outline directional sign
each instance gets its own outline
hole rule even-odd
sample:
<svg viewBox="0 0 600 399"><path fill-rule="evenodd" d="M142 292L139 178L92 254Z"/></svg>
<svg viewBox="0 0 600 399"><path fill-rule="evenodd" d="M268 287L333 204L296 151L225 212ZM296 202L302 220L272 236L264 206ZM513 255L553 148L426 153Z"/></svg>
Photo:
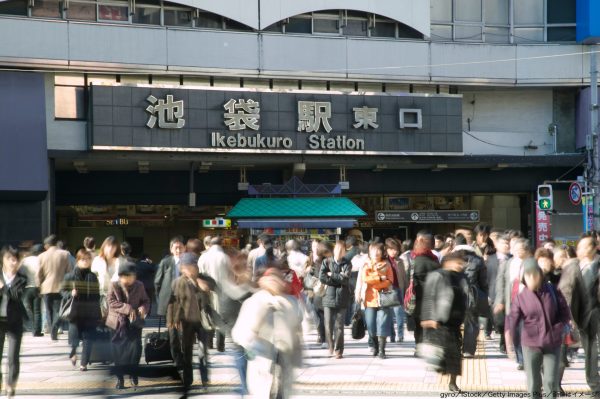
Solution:
<svg viewBox="0 0 600 399"><path fill-rule="evenodd" d="M377 223L396 223L400 222L417 223L469 223L478 222L480 219L480 214L478 210L429 210L395 211L387 211L381 210L375 212L375 218Z"/></svg>
<svg viewBox="0 0 600 399"><path fill-rule="evenodd" d="M551 210L552 208L552 201L549 199L543 199L539 201L539 206L540 210Z"/></svg>
<svg viewBox="0 0 600 399"><path fill-rule="evenodd" d="M568 191L569 195L569 199L573 205L578 205L581 203L582 197L582 189L579 183L575 182L573 182L570 186Z"/></svg>

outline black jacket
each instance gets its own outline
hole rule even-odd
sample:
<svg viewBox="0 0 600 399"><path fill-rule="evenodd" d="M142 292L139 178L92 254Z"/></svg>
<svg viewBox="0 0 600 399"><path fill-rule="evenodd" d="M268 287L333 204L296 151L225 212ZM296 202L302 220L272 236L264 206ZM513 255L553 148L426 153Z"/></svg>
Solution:
<svg viewBox="0 0 600 399"><path fill-rule="evenodd" d="M460 325L465 318L468 288L464 273L458 273L440 269L428 274L424 295L421 313L421 320L432 320L443 324L449 322L455 325ZM455 297L458 293L459 297Z"/></svg>
<svg viewBox="0 0 600 399"><path fill-rule="evenodd" d="M415 295L416 301L414 314L416 318L420 317L424 293L425 282L428 274L440 268L440 264L428 256L422 255L409 260L410 276L413 280L413 288ZM409 257L413 256L409 253Z"/></svg>
<svg viewBox="0 0 600 399"><path fill-rule="evenodd" d="M321 283L326 284L327 288L323 300L323 307L334 308L342 308L348 305L350 298L349 280L351 271L351 265L347 260L342 258L339 263L332 258L328 258L323 261L320 271L319 276ZM331 276L326 275L331 271Z"/></svg>
<svg viewBox="0 0 600 399"><path fill-rule="evenodd" d="M87 324L91 326L95 325L101 320L99 284L97 276L89 269L83 269L76 267L72 272L68 273L65 277L61 294L65 299L71 296L73 287L78 291L73 303L75 317L71 322L78 324Z"/></svg>
<svg viewBox="0 0 600 399"><path fill-rule="evenodd" d="M9 288L6 284L3 273L0 272L0 280L4 286L0 290L0 306L6 305L7 314L5 318L4 317L0 318L0 322L6 322L7 330L19 334L23 332L23 317L25 311L22 300L27 282L27 278L21 273L17 272Z"/></svg>
<svg viewBox="0 0 600 399"><path fill-rule="evenodd" d="M167 308L171 299L172 293L172 285L174 272L174 268L177 267L175 259L171 254L160 261L154 282L156 291L158 307L157 310L157 314L161 316L166 316L167 312Z"/></svg>

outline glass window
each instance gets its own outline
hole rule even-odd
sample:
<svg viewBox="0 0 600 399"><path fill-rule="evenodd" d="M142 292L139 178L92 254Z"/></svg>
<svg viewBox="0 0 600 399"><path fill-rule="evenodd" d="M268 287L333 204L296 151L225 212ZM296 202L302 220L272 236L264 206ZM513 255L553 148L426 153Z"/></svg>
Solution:
<svg viewBox="0 0 600 399"><path fill-rule="evenodd" d="M485 35L485 42L492 43L509 43L509 39L510 35L509 28L484 27Z"/></svg>
<svg viewBox="0 0 600 399"><path fill-rule="evenodd" d="M252 31L252 28L248 27L248 26L236 21L229 19L225 19L225 29L233 30L248 31Z"/></svg>
<svg viewBox="0 0 600 399"><path fill-rule="evenodd" d="M431 38L433 41L440 40L452 40L452 26L450 25L431 25Z"/></svg>
<svg viewBox="0 0 600 399"><path fill-rule="evenodd" d="M367 20L348 19L346 25L343 29L343 34L350 36L367 36Z"/></svg>
<svg viewBox="0 0 600 399"><path fill-rule="evenodd" d="M324 19L315 17L313 21L313 29L314 33L339 33L339 19Z"/></svg>
<svg viewBox="0 0 600 399"><path fill-rule="evenodd" d="M576 23L576 0L547 0L547 23Z"/></svg>
<svg viewBox="0 0 600 399"><path fill-rule="evenodd" d="M576 27L548 27L547 32L547 41L550 42L570 41L575 42L576 40Z"/></svg>
<svg viewBox="0 0 600 399"><path fill-rule="evenodd" d="M392 37L392 38L396 36L396 22L385 22L376 20L375 25L371 32L371 36L376 37Z"/></svg>
<svg viewBox="0 0 600 399"><path fill-rule="evenodd" d="M203 12L199 14L197 22L197 26L201 28L218 29L223 29L223 24L222 17L215 14Z"/></svg>
<svg viewBox="0 0 600 399"><path fill-rule="evenodd" d="M544 10L544 1L540 0L519 0L514 2L514 17L515 25L526 25L530 24L535 25L542 25L544 20L543 16Z"/></svg>
<svg viewBox="0 0 600 399"><path fill-rule="evenodd" d="M456 13L455 18L457 21L480 22L482 19L482 7L481 0L455 0L455 11Z"/></svg>
<svg viewBox="0 0 600 399"><path fill-rule="evenodd" d="M174 9L164 9L164 24L168 26L192 26L192 10Z"/></svg>
<svg viewBox="0 0 600 399"><path fill-rule="evenodd" d="M452 0L431 0L431 21L448 22L452 22Z"/></svg>
<svg viewBox="0 0 600 399"><path fill-rule="evenodd" d="M456 25L455 28L455 41L482 41L482 29L480 26L476 26Z"/></svg>
<svg viewBox="0 0 600 399"><path fill-rule="evenodd" d="M514 28L514 42L517 43L543 42L544 38L543 32L543 28Z"/></svg>
<svg viewBox="0 0 600 399"><path fill-rule="evenodd" d="M271 25L263 29L263 31L270 32L276 32L281 33L283 30L283 25L281 22L277 22L277 23Z"/></svg>
<svg viewBox="0 0 600 399"><path fill-rule="evenodd" d="M60 5L59 1L55 0L36 0L33 7L32 12L32 16L38 17L57 18L61 18L61 12Z"/></svg>
<svg viewBox="0 0 600 399"><path fill-rule="evenodd" d="M424 37L421 33L410 27L401 23L398 23L398 37L401 38L408 38L421 39Z"/></svg>
<svg viewBox="0 0 600 399"><path fill-rule="evenodd" d="M286 33L301 33L312 34L312 22L310 18L291 17L293 18L289 18L289 22L285 25L285 29Z"/></svg>
<svg viewBox="0 0 600 399"><path fill-rule="evenodd" d="M18 15L27 16L27 2L24 0L9 0L0 2L0 14L11 15Z"/></svg>
<svg viewBox="0 0 600 399"><path fill-rule="evenodd" d="M138 24L159 25L161 24L160 17L160 12L161 12L160 8L148 7L140 6L136 6L134 15L132 17L132 22Z"/></svg>
<svg viewBox="0 0 600 399"><path fill-rule="evenodd" d="M55 86L55 118L76 119L85 119L84 91L84 87L66 86Z"/></svg>
<svg viewBox="0 0 600 399"><path fill-rule="evenodd" d="M485 24L509 25L509 0L485 0Z"/></svg>
<svg viewBox="0 0 600 399"><path fill-rule="evenodd" d="M98 20L119 21L128 21L128 5L116 5L100 4L98 7Z"/></svg>
<svg viewBox="0 0 600 399"><path fill-rule="evenodd" d="M66 15L67 19L79 20L94 21L97 19L96 14L97 9L96 7L96 3L92 2L69 2L69 7L66 11Z"/></svg>

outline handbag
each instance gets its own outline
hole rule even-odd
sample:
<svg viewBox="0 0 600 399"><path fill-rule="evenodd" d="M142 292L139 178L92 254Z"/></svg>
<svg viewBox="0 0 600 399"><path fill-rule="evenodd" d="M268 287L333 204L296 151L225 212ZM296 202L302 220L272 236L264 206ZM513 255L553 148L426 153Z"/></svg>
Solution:
<svg viewBox="0 0 600 399"><path fill-rule="evenodd" d="M444 357L444 349L440 346L427 342L423 342L416 345L417 356L425 361L429 369L433 371L441 371L443 367Z"/></svg>
<svg viewBox="0 0 600 399"><path fill-rule="evenodd" d="M358 340L363 339L366 334L365 321L363 312L359 308L354 314L352 318L351 324L351 328L352 338Z"/></svg>
<svg viewBox="0 0 600 399"><path fill-rule="evenodd" d="M59 318L62 320L71 321L75 319L76 315L74 303L74 297L70 296L67 298L62 300L59 313Z"/></svg>
<svg viewBox="0 0 600 399"><path fill-rule="evenodd" d="M327 285L322 283L320 280L318 280L313 287L313 291L314 295L322 297L325 295L327 287Z"/></svg>
<svg viewBox="0 0 600 399"><path fill-rule="evenodd" d="M390 289L386 289L388 290L383 290L379 291L378 300L378 305L380 308L384 308L402 306L395 290Z"/></svg>

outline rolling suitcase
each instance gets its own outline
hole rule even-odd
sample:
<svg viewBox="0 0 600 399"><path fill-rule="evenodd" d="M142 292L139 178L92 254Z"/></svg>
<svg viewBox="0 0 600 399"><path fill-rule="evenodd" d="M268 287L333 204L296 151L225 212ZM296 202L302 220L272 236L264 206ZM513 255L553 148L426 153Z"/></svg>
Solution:
<svg viewBox="0 0 600 399"><path fill-rule="evenodd" d="M156 362L173 361L171 353L169 335L168 331L161 332L161 318L159 318L159 323L158 332L149 333L145 336L144 343L144 354L146 363Z"/></svg>
<svg viewBox="0 0 600 399"><path fill-rule="evenodd" d="M98 327L95 332L95 335L93 341L91 353L89 361L90 364L95 363L109 364L113 362L112 356L111 339L111 330L105 327Z"/></svg>

